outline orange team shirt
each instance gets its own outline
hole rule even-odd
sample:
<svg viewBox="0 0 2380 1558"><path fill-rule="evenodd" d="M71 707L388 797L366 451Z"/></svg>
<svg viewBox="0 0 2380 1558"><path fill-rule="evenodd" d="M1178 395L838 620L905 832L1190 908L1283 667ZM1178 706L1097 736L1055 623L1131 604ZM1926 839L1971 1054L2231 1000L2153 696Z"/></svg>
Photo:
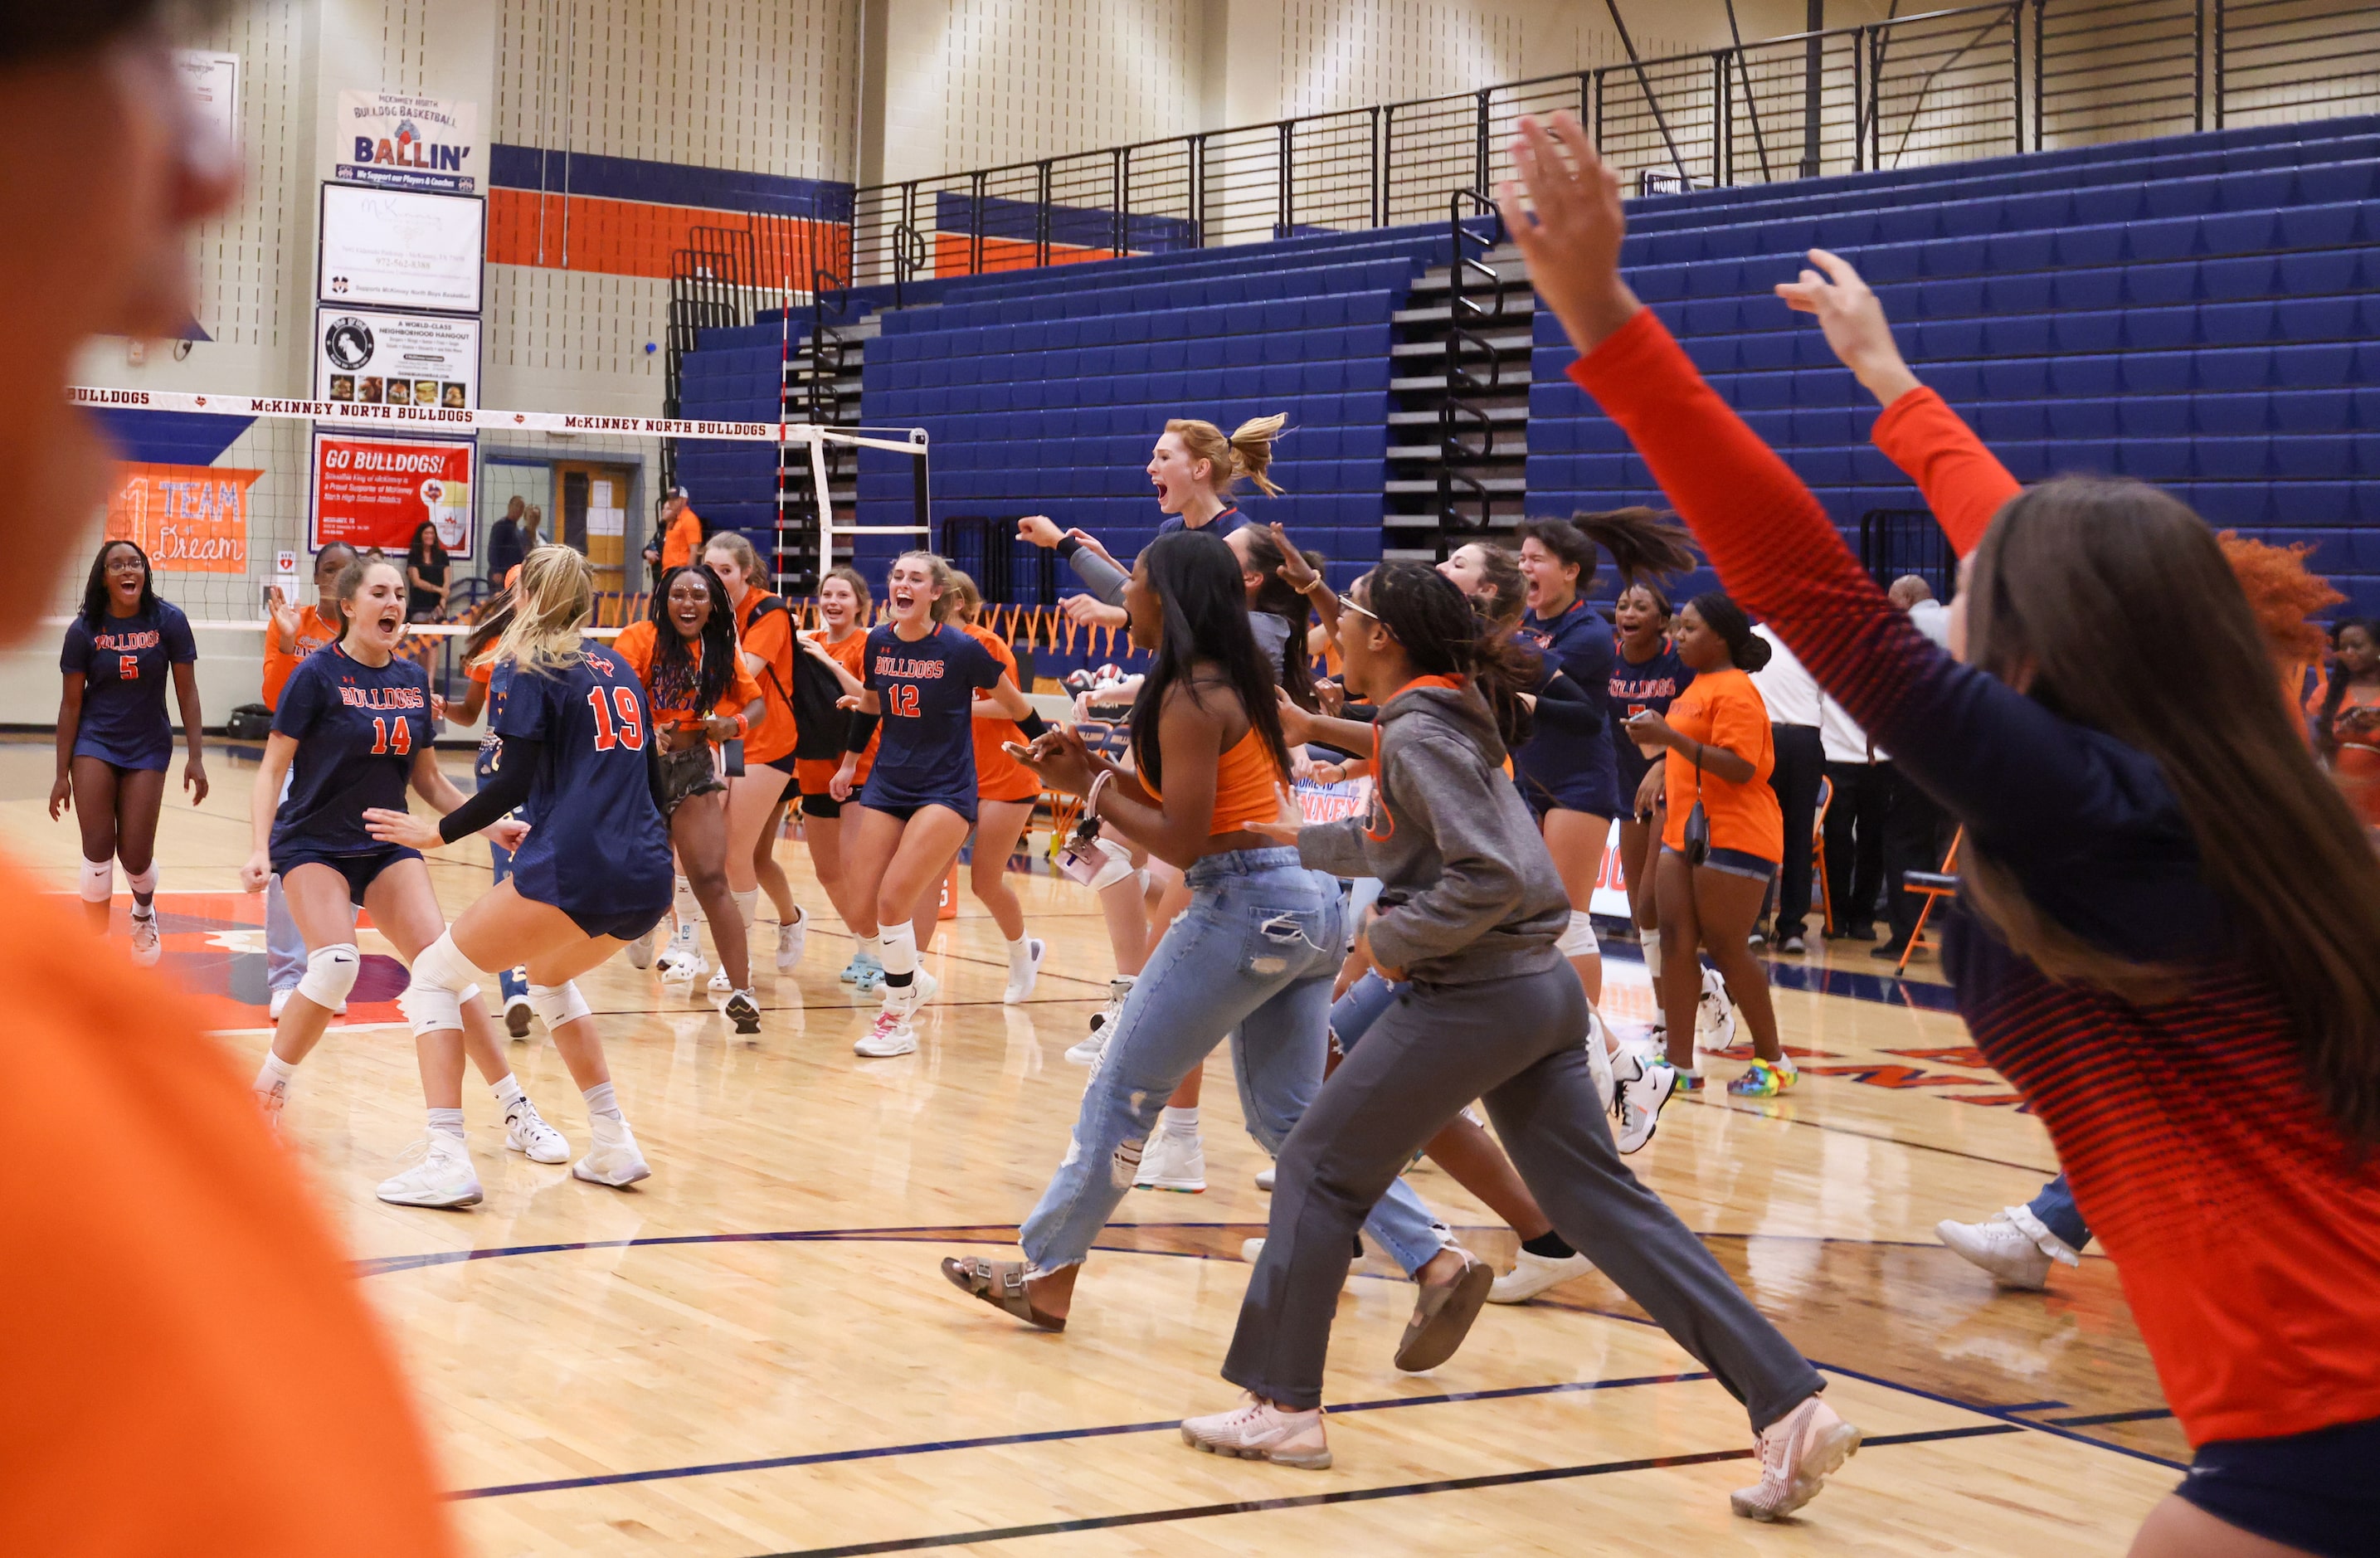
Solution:
<svg viewBox="0 0 2380 1558"><path fill-rule="evenodd" d="M316 606L309 604L298 609L294 651L285 653L277 649L277 635L268 621L263 663L262 700L268 709L277 710L278 699L288 678L301 660L339 636L334 627L323 619Z"/></svg>
<svg viewBox="0 0 2380 1558"><path fill-rule="evenodd" d="M2380 707L2380 688L2349 685L2333 728L2338 738L2332 764L2332 777L2361 822L2368 828L2380 828L2380 736L2350 735L2344 718L2352 709ZM2318 680L2306 706L2310 726L2318 717L2328 692L2325 685Z"/></svg>
<svg viewBox="0 0 2380 1558"><path fill-rule="evenodd" d="M664 705L653 685L650 671L658 638L658 625L648 619L630 624L615 639L613 649L632 665L645 687L655 720L664 719L683 728L701 725L705 716L692 710ZM732 677L713 711L723 717L741 715L751 702L763 698L761 688L738 655L734 664ZM695 668L698 674L701 664L701 644L690 645Z"/></svg>
<svg viewBox="0 0 2380 1558"><path fill-rule="evenodd" d="M1746 782L1724 781L1706 765L1698 773L1689 753L1671 749L1666 755L1665 784L1667 809L1663 845L1682 850L1686 820L1697 797L1705 807L1712 848L1736 850L1774 863L1783 860L1783 828L1780 804L1768 784L1774 762L1772 736L1766 707L1748 675L1737 668L1700 675L1670 706L1667 723L1690 739L1730 750L1753 762L1755 772Z"/></svg>
<svg viewBox="0 0 2380 1558"><path fill-rule="evenodd" d="M790 610L771 612L754 626L754 613L762 601L775 598L757 588L748 590L737 609L736 618L740 651L764 661L764 670L750 674L759 685L765 707L764 717L745 739L745 759L747 764L783 765L795 744L796 731L795 714L786 696L793 685L794 657L799 651L793 640L793 621Z"/></svg>
<svg viewBox="0 0 2380 1558"><path fill-rule="evenodd" d="M233 1060L205 1030L221 1021L155 970L135 968L18 866L0 860L0 886L18 931L0 943L7 1042L0 1047L0 1130L42 1174L43 1193L8 1197L0 1213L9 1278L0 1284L0 1368L10 1406L0 1427L0 1552L78 1556L195 1551L266 1558L322 1554L446 1555L456 1552L415 1407L351 1265L285 1149L272 1138ZM94 1134L84 1122L103 1110L116 1128Z"/></svg>
<svg viewBox="0 0 2380 1558"><path fill-rule="evenodd" d="M1043 786L1036 774L1002 749L1004 742L1024 743L1024 735L1014 721L978 718L971 722L979 798L1004 801L1038 800ZM1018 668L1011 646L997 635L978 627L957 624L968 635L990 651L1011 681L1017 681Z"/></svg>
<svg viewBox="0 0 2380 1558"><path fill-rule="evenodd" d="M702 522L689 505L682 510L667 529L662 542L662 560L664 569L690 565L704 538Z"/></svg>

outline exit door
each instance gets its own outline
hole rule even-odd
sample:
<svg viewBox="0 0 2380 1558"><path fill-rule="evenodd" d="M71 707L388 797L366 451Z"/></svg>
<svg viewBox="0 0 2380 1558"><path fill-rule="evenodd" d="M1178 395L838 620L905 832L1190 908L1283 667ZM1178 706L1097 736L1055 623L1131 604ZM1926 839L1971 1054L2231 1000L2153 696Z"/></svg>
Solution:
<svg viewBox="0 0 2380 1558"><path fill-rule="evenodd" d="M634 471L632 468L577 463L557 463L553 469L555 509L560 517L559 540L585 554L592 566L596 592L622 592L627 589L625 552L625 522Z"/></svg>

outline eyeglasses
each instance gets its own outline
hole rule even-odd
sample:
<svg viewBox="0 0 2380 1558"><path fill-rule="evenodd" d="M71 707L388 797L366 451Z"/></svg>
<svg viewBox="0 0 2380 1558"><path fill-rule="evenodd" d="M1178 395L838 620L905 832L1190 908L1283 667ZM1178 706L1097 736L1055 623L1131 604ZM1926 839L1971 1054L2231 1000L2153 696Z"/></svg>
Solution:
<svg viewBox="0 0 2380 1558"><path fill-rule="evenodd" d="M1342 592L1337 595L1338 603L1343 609L1356 614L1378 623L1382 620L1377 614L1355 601L1350 594Z"/></svg>

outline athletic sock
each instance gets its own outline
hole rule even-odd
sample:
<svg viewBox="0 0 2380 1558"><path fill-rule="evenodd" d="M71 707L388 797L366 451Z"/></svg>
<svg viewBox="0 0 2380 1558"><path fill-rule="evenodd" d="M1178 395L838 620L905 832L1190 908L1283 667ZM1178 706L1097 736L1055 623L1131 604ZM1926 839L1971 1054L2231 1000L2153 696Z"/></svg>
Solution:
<svg viewBox="0 0 2380 1558"><path fill-rule="evenodd" d="M1543 1259L1557 1260L1570 1258L1577 1252L1555 1231L1550 1230L1544 1235L1522 1241L1521 1248L1529 1253Z"/></svg>
<svg viewBox="0 0 2380 1558"><path fill-rule="evenodd" d="M759 890L755 889L731 893L744 925L747 930L754 923Z"/></svg>
<svg viewBox="0 0 2380 1558"><path fill-rule="evenodd" d="M285 1089L292 1083L297 1073L296 1064L284 1061L268 1048L252 1087L256 1091L269 1091L277 1086Z"/></svg>
<svg viewBox="0 0 2380 1558"><path fill-rule="evenodd" d="M1168 1106L1161 1111L1160 1131L1180 1135L1197 1136L1199 1128L1199 1110L1196 1107L1184 1108Z"/></svg>
<svg viewBox="0 0 2380 1558"><path fill-rule="evenodd" d="M589 1117L605 1117L624 1123L624 1117L615 1099L613 1084L607 1082L581 1090Z"/></svg>
<svg viewBox="0 0 2380 1558"><path fill-rule="evenodd" d="M1021 970L1031 963L1031 939L1027 935L1006 943L1009 966L1012 971Z"/></svg>
<svg viewBox="0 0 2380 1558"><path fill-rule="evenodd" d="M683 875L674 877L674 910L677 926L681 929L701 923L703 917L698 901L694 895L687 878Z"/></svg>
<svg viewBox="0 0 2380 1558"><path fill-rule="evenodd" d="M1643 959L1649 979L1654 982L1657 990L1661 974L1660 932L1657 929L1642 931L1641 942Z"/></svg>
<svg viewBox="0 0 2380 1558"><path fill-rule="evenodd" d="M918 962L918 955L914 926L906 921L880 928L879 938L880 955L887 986L903 990L912 985Z"/></svg>
<svg viewBox="0 0 2380 1558"><path fill-rule="evenodd" d="M459 1108L431 1108L427 1111L429 1131L433 1135L443 1135L459 1143L465 1139L464 1112Z"/></svg>
<svg viewBox="0 0 2380 1558"><path fill-rule="evenodd" d="M509 1073L491 1085L492 1092L507 1112L526 1099L526 1094L514 1074Z"/></svg>

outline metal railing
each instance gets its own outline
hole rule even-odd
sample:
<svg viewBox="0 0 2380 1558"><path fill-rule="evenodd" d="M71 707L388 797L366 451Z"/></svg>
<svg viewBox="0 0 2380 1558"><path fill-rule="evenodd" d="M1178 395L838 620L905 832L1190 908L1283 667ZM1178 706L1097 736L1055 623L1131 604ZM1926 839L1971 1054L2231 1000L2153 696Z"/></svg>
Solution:
<svg viewBox="0 0 2380 1558"><path fill-rule="evenodd" d="M1506 143L1523 114L1577 113L1633 187L1647 173L1668 188L1755 184L2018 152L2100 140L2380 109L2380 7L2352 0L2002 0L1658 59L1634 60L1434 98L1301 117L862 189L855 192L844 274L853 286L906 286L920 280L1435 221L1461 190L1493 190L1510 172Z"/></svg>

